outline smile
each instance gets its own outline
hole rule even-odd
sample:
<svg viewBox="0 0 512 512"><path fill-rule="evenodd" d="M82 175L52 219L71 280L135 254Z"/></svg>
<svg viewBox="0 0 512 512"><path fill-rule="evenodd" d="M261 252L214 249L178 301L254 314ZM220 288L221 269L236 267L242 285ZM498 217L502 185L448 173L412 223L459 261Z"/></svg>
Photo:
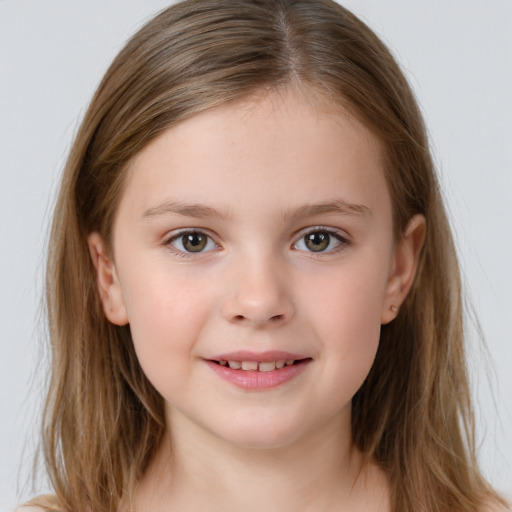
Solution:
<svg viewBox="0 0 512 512"><path fill-rule="evenodd" d="M291 366L300 361L298 360L288 359L290 360L281 360L265 362L251 361L225 361L227 360L213 361L222 366L229 366L229 368L237 370L249 371L253 371L268 372L281 369L286 366Z"/></svg>
<svg viewBox="0 0 512 512"><path fill-rule="evenodd" d="M246 352L227 354L217 358L205 360L210 369L219 377L239 388L249 391L258 391L278 387L294 379L303 373L313 360L311 357L306 357L293 354L278 352L269 352L257 355Z"/></svg>

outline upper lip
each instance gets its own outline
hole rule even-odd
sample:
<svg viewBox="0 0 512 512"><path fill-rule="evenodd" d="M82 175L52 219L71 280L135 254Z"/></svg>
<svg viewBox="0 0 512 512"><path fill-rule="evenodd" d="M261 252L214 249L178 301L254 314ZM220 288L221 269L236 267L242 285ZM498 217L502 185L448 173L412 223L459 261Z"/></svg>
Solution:
<svg viewBox="0 0 512 512"><path fill-rule="evenodd" d="M212 361L248 361L265 362L295 360L305 359L309 357L301 354L275 350L262 352L256 352L244 350L243 350L216 355L208 359Z"/></svg>

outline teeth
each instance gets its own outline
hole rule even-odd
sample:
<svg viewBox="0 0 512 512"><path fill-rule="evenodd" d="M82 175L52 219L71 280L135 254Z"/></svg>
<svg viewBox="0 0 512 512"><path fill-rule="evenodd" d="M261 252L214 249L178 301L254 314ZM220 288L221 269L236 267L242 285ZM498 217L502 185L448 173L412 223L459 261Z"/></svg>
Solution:
<svg viewBox="0 0 512 512"><path fill-rule="evenodd" d="M266 362L248 361L229 361L221 360L218 361L219 365L224 366L229 366L229 368L239 370L268 372L283 368L286 364L286 366L290 366L294 364L295 360L283 360Z"/></svg>
<svg viewBox="0 0 512 512"><path fill-rule="evenodd" d="M273 362L263 362L259 363L259 371L264 372L272 371L276 369L276 363L272 361Z"/></svg>

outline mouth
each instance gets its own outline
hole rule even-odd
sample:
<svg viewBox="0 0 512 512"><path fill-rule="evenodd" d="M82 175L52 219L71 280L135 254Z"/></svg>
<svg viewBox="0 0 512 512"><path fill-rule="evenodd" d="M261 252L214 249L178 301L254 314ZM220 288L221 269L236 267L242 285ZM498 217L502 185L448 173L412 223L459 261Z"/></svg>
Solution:
<svg viewBox="0 0 512 512"><path fill-rule="evenodd" d="M256 354L248 352L240 352L220 355L211 359L205 359L206 363L217 376L246 391L261 391L283 385L287 382L295 379L304 372L313 361L312 357L306 357L296 354L275 351L262 354Z"/></svg>
<svg viewBox="0 0 512 512"><path fill-rule="evenodd" d="M262 372L269 372L284 369L282 368L298 365L312 359L310 358L304 358L300 359L294 359L267 361L243 360L209 360L213 363L223 367L228 367L234 370Z"/></svg>

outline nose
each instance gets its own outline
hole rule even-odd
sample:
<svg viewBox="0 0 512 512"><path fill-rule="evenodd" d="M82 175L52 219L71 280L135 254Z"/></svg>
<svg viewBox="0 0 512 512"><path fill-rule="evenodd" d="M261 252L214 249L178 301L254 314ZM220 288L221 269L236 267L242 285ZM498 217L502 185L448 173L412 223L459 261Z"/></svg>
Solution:
<svg viewBox="0 0 512 512"><path fill-rule="evenodd" d="M261 261L250 261L246 259L239 267L238 271L232 272L230 289L224 301L222 308L222 313L225 319L232 323L260 328L264 327L284 325L295 315L295 309L290 291L291 287L290 278L282 267Z"/></svg>

